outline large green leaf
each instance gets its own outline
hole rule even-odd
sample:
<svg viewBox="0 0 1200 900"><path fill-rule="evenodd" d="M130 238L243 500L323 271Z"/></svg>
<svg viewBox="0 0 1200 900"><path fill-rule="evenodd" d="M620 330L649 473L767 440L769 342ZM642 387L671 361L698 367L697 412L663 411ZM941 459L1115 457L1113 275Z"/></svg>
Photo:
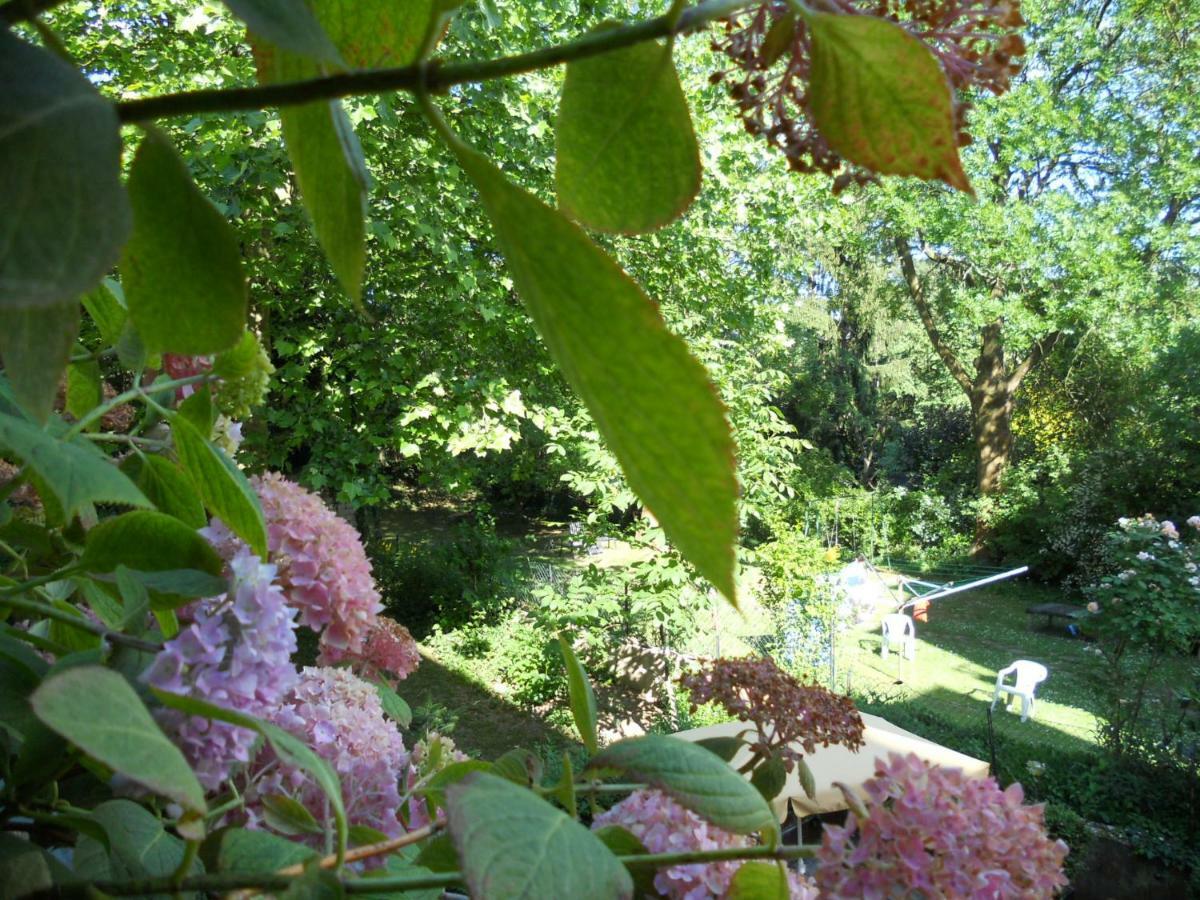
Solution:
<svg viewBox="0 0 1200 900"><path fill-rule="evenodd" d="M82 509L94 503L109 503L145 507L151 504L131 481L102 453L90 445L62 441L31 424L15 417L0 412L0 447L6 448L30 466L60 505L64 516L69 519Z"/></svg>
<svg viewBox="0 0 1200 900"><path fill-rule="evenodd" d="M808 94L809 109L821 134L836 151L849 160L875 172L941 180L962 191L973 193L960 161L950 88L942 68L928 47L896 23L874 16L810 12L805 15L812 39L811 73Z"/></svg>
<svg viewBox="0 0 1200 900"><path fill-rule="evenodd" d="M250 546L251 550L263 559L267 557L267 532L259 499L240 469L220 450L203 437L192 422L181 416L176 416L172 422L172 431L179 457L184 469L192 478L207 508Z"/></svg>
<svg viewBox="0 0 1200 900"><path fill-rule="evenodd" d="M592 760L588 767L590 771L613 770L667 792L683 805L719 827L740 834L776 829L776 821L768 804L752 785L709 750L678 738L661 735L647 735L621 741L606 748Z"/></svg>
<svg viewBox="0 0 1200 900"><path fill-rule="evenodd" d="M349 65L362 68L376 68L384 66L401 66L414 62L433 12L434 0L406 0L402 4L389 0L316 0L314 7L318 19Z"/></svg>
<svg viewBox="0 0 1200 900"><path fill-rule="evenodd" d="M0 28L0 163L0 308L8 312L17 308L41 307L76 299L94 286L114 263L130 229L129 203L119 178L121 144L116 111L75 67Z"/></svg>
<svg viewBox="0 0 1200 900"><path fill-rule="evenodd" d="M561 96L556 127L556 181L559 204L564 212L589 227L612 232L632 233L648 231L671 222L685 210L700 189L701 169L697 143L685 97L679 83L669 44L644 43L569 63Z"/></svg>
<svg viewBox="0 0 1200 900"><path fill-rule="evenodd" d="M132 456L121 467L160 511L173 516L190 527L198 529L204 527L208 522L203 503L191 479L176 465L164 457L156 455Z"/></svg>
<svg viewBox="0 0 1200 900"><path fill-rule="evenodd" d="M71 872L39 845L10 833L0 833L0 900L13 900L38 891L53 892L54 883L71 879Z"/></svg>
<svg viewBox="0 0 1200 900"><path fill-rule="evenodd" d="M307 4L301 0L225 0L226 5L244 22L251 31L262 36L277 46L303 56L329 63L340 63L340 55Z"/></svg>
<svg viewBox="0 0 1200 900"><path fill-rule="evenodd" d="M342 287L355 302L360 301L365 263L366 203L369 180L361 147L340 101L333 100L281 108L280 113L283 134L304 205L312 220L315 233ZM260 82L267 84L314 78L320 72L315 64L304 58L256 41L255 52Z"/></svg>
<svg viewBox="0 0 1200 900"><path fill-rule="evenodd" d="M738 527L734 446L724 409L702 365L691 355L685 343L666 328L657 308L636 283L575 224L510 182L485 157L448 135L460 163L476 184L519 292L538 329L568 381L585 402L631 485L675 545L730 601L736 603L734 546Z"/></svg>
<svg viewBox="0 0 1200 900"><path fill-rule="evenodd" d="M172 516L152 510L136 510L100 522L88 531L81 564L92 572L111 572L119 566L150 572L157 571L194 569L217 576L225 566L209 542L196 531Z"/></svg>
<svg viewBox="0 0 1200 900"><path fill-rule="evenodd" d="M148 129L131 166L128 188L134 214L133 233L122 254L120 266L129 313L147 350L188 354L210 354L234 345L244 330L247 311L247 290L237 238L224 216L202 195L168 138L156 129Z"/></svg>
<svg viewBox="0 0 1200 900"><path fill-rule="evenodd" d="M99 363L95 360L89 359L69 364L67 370L66 391L64 407L66 412L77 420L97 406L103 400L102 375ZM87 427L87 431L96 429L102 424L98 421L94 421Z"/></svg>
<svg viewBox="0 0 1200 900"><path fill-rule="evenodd" d="M317 853L305 845L285 839L265 831L231 828L221 832L217 838L216 854L218 867L221 871L244 872L256 872L273 871L317 857Z"/></svg>
<svg viewBox="0 0 1200 900"><path fill-rule="evenodd" d="M98 329L104 343L109 346L115 346L120 339L128 317L123 292L117 282L107 278L82 297L82 303Z"/></svg>
<svg viewBox="0 0 1200 900"><path fill-rule="evenodd" d="M776 863L757 861L746 861L738 868L722 900L789 900L791 892L786 869L783 863Z"/></svg>
<svg viewBox="0 0 1200 900"><path fill-rule="evenodd" d="M609 900L632 897L633 885L630 875L599 838L585 827L528 790L498 776L476 771L447 789L447 824L459 856L471 896L480 900L511 900L558 897L576 900Z"/></svg>
<svg viewBox="0 0 1200 900"><path fill-rule="evenodd" d="M566 668L569 700L574 721L586 748L591 753L596 753L598 748L597 729L597 721L598 717L596 699L589 679L583 667L565 635L559 634L558 639Z"/></svg>
<svg viewBox="0 0 1200 900"><path fill-rule="evenodd" d="M17 399L25 409L41 422L45 422L53 406L54 400L75 343L80 319L80 303L73 299L21 309L6 310L0 332L0 351L5 373Z"/></svg>
<svg viewBox="0 0 1200 900"><path fill-rule="evenodd" d="M206 809L203 790L181 752L166 738L126 679L112 670L96 666L77 666L47 678L29 698L35 714L44 724L108 767L151 790L177 802L189 810L201 813Z"/></svg>
<svg viewBox="0 0 1200 900"><path fill-rule="evenodd" d="M80 836L73 859L76 876L92 881L163 877L175 873L183 862L185 851L183 841L167 832L159 819L143 807L129 800L117 799L101 803L91 812L91 816L107 835L108 847L88 836ZM188 874L202 874L203 866L198 859L192 862ZM171 895L154 895L165 898Z"/></svg>

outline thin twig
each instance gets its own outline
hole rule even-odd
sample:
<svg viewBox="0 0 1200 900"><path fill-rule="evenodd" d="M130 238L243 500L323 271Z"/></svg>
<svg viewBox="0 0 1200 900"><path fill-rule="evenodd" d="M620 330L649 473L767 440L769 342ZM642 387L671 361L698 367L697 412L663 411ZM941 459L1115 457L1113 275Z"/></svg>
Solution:
<svg viewBox="0 0 1200 900"><path fill-rule="evenodd" d="M436 60L399 67L349 72L281 84L181 92L117 102L118 118L125 123L145 122L169 117L202 113L254 110L294 105L349 96L424 89L434 93L443 93L454 85L489 80L531 72L648 41L693 31L726 17L751 4L752 0L708 0L675 16L669 14L619 27L592 32L571 42L502 58L443 65Z"/></svg>
<svg viewBox="0 0 1200 900"><path fill-rule="evenodd" d="M48 604L13 596L0 596L0 607L8 607L45 618L54 619L72 627L97 635L113 643L148 652L155 653L162 649L161 645L109 629L88 619L73 615Z"/></svg>
<svg viewBox="0 0 1200 900"><path fill-rule="evenodd" d="M431 836L445 825L444 821L439 820L427 826L389 840L356 848L345 853L344 862L354 862L373 857L386 855ZM278 875L301 875L305 870L305 864L298 863L279 870ZM337 854L330 854L319 861L320 868L333 868L337 863Z"/></svg>

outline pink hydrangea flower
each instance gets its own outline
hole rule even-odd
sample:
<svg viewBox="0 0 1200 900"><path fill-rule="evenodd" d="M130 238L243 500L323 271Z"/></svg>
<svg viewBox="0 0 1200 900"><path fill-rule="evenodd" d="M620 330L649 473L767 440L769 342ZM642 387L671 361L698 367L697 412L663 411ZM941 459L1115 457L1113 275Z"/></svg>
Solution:
<svg viewBox="0 0 1200 900"><path fill-rule="evenodd" d="M321 647L358 653L382 606L367 557L356 529L333 512L318 496L273 472L250 479L259 496L267 525L271 561L278 567L279 578L290 603L300 611L300 623L321 633ZM229 559L242 542L216 519L205 532L219 552Z"/></svg>
<svg viewBox="0 0 1200 900"><path fill-rule="evenodd" d="M300 738L331 765L339 777L349 823L368 826L393 837L405 831L398 817L401 798L398 787L409 765L409 757L398 729L386 719L375 687L344 668L311 667L301 670L299 681L270 717L274 723ZM279 761L268 747L258 756L244 794L250 827L261 826L263 797L275 794L287 795L304 805L323 827L332 819L323 790L300 769ZM315 845L323 841L314 837Z"/></svg>
<svg viewBox="0 0 1200 900"><path fill-rule="evenodd" d="M1200 515L1193 515L1186 520L1186 524L1191 527L1195 529L1200 530Z"/></svg>
<svg viewBox="0 0 1200 900"><path fill-rule="evenodd" d="M223 707L261 717L272 711L294 684L298 674L289 657L297 649L295 615L274 578L277 571L243 548L229 562L233 587L227 596L198 601L180 612L185 623L178 635L164 645L143 677L149 684L166 691L193 696ZM236 768L248 763L257 737L255 732L226 723L187 715L173 709L161 709L156 713L161 726L182 750L204 788L215 791Z"/></svg>
<svg viewBox="0 0 1200 900"><path fill-rule="evenodd" d="M818 856L817 883L822 896L882 899L900 896L994 900L1014 898L1049 898L1068 882L1061 867L1069 848L1061 841L1052 841L1045 832L1042 806L1023 806L1024 794L1018 783L1002 791L993 779L968 779L959 771L931 766L911 754L906 757L892 754L888 761L877 760L876 776L864 785L870 801L865 808L857 801L846 827L826 826Z"/></svg>
<svg viewBox="0 0 1200 900"><path fill-rule="evenodd" d="M420 664L420 653L416 642L408 630L390 617L378 616L375 624L368 632L360 652L354 653L326 645L322 650L320 663L332 665L348 661L354 669L369 678L381 678L393 682L406 679Z"/></svg>
<svg viewBox="0 0 1200 900"><path fill-rule="evenodd" d="M637 837L650 853L694 851L751 846L750 838L720 829L686 808L665 793L650 788L634 792L592 822L593 830L612 825L624 827ZM714 900L725 895L742 861L682 864L660 869L654 880L655 889L670 900ZM810 882L795 873L789 873L792 900L816 900L817 894Z"/></svg>

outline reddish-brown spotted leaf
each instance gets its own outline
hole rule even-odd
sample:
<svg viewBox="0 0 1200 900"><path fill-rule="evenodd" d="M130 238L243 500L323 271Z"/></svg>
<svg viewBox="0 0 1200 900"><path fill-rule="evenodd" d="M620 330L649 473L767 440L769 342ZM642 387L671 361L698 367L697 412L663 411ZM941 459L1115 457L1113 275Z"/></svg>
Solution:
<svg viewBox="0 0 1200 900"><path fill-rule="evenodd" d="M848 160L880 174L913 175L926 180L938 179L966 193L974 193L959 159L950 88L939 63L929 48L894 22L872 16L811 13L806 17L812 38L811 78L808 104L814 123L833 149Z"/></svg>

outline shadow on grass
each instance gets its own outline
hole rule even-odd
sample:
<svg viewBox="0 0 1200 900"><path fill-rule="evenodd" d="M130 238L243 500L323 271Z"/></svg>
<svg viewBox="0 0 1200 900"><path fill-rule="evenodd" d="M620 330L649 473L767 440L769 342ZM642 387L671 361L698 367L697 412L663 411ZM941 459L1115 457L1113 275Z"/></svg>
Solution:
<svg viewBox="0 0 1200 900"><path fill-rule="evenodd" d="M429 724L439 728L447 718L454 722L451 735L460 749L477 758L491 760L516 747L532 751L547 759L560 757L563 751L575 751L581 744L531 711L522 708L497 695L482 685L443 665L423 651L420 667L399 685L398 692L412 707L417 718L432 712L433 717ZM419 727L424 723L415 719L413 724Z"/></svg>

